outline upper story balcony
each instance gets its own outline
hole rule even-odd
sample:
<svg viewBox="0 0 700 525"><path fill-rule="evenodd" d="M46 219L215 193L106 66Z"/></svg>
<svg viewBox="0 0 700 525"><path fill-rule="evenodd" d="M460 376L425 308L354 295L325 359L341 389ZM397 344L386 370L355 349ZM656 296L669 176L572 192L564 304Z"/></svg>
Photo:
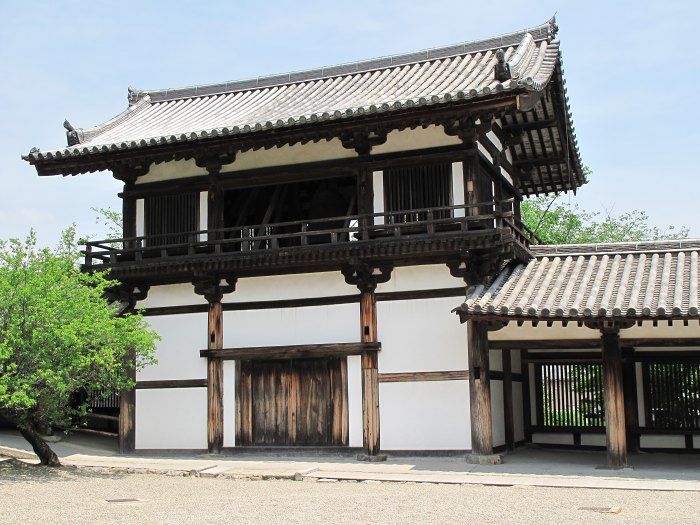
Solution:
<svg viewBox="0 0 700 525"><path fill-rule="evenodd" d="M273 223L87 242L85 252L84 271L109 270L114 278L133 282L164 283L183 281L200 272L228 273L245 276L336 270L349 263L366 261L396 265L413 264L450 263L471 251L496 253L503 259L530 260L530 245L540 242L534 233L518 222L513 211L513 199L464 205L446 206L288 222Z"/></svg>

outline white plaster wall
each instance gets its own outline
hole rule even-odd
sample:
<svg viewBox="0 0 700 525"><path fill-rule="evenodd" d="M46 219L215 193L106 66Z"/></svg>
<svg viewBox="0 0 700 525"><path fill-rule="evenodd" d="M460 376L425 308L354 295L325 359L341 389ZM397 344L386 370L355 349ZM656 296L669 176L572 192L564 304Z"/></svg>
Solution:
<svg viewBox="0 0 700 525"><path fill-rule="evenodd" d="M391 279L386 283L382 283L377 286L376 292L395 292L404 291L427 290L460 287L464 287L464 281L450 275L447 265L423 265L425 266L401 267L395 268L391 275ZM459 318L450 311L464 301L462 297L455 297L450 299L451 305L446 313L452 318L452 322L459 325Z"/></svg>
<svg viewBox="0 0 700 525"><path fill-rule="evenodd" d="M359 305L355 303L348 304L280 309L233 311L224 312L224 347L247 347L256 346L360 342Z"/></svg>
<svg viewBox="0 0 700 525"><path fill-rule="evenodd" d="M208 174L205 168L199 168L193 158L188 160L180 160L167 162L159 164L151 164L149 171L146 175L142 176L137 179L136 184L144 184L154 182L198 176L203 176Z"/></svg>
<svg viewBox="0 0 700 525"><path fill-rule="evenodd" d="M146 299L138 303L138 307L159 307L178 306L194 304L206 304L206 299L202 296L194 293L194 286L188 282L184 284L179 284L156 286L150 288ZM149 317L147 321L154 319L157 317Z"/></svg>
<svg viewBox="0 0 700 525"><path fill-rule="evenodd" d="M144 199L136 199L136 236L141 237L145 235L145 208Z"/></svg>
<svg viewBox="0 0 700 525"><path fill-rule="evenodd" d="M383 171L374 171L372 175L373 191L373 207L374 213L382 213L385 211L384 192ZM380 216L376 216L374 219L374 224L384 224L384 217Z"/></svg>
<svg viewBox="0 0 700 525"><path fill-rule="evenodd" d="M207 449L207 388L175 388L169 389L136 390L136 407L135 444L137 449Z"/></svg>
<svg viewBox="0 0 700 525"><path fill-rule="evenodd" d="M495 350L489 350L489 369L492 371L498 371L503 372L503 352L499 349Z"/></svg>
<svg viewBox="0 0 700 525"><path fill-rule="evenodd" d="M207 347L208 322L206 313L185 314L156 316L146 318L150 325L162 338L157 343L155 356L158 361L156 365L148 366L137 373L137 380L203 379L207 377L206 359L199 357L199 351Z"/></svg>
<svg viewBox="0 0 700 525"><path fill-rule="evenodd" d="M685 448L685 439L683 435L640 435L640 448Z"/></svg>
<svg viewBox="0 0 700 525"><path fill-rule="evenodd" d="M223 362L223 418L224 422L223 429L223 443L224 447L235 447L235 431L236 427L235 412L235 361L228 360Z"/></svg>
<svg viewBox="0 0 700 525"><path fill-rule="evenodd" d="M504 410L503 381L497 380L491 380L491 396L492 418L493 444L495 446L500 446L505 444L505 431Z"/></svg>
<svg viewBox="0 0 700 525"><path fill-rule="evenodd" d="M263 167L278 166L306 163L337 159L348 158L357 156L355 150L344 148L339 138L330 140L313 143L289 145L267 150L248 151L238 154L234 162L222 168L222 173L239 171Z"/></svg>
<svg viewBox="0 0 700 525"><path fill-rule="evenodd" d="M340 272L315 273L257 277L240 279L237 283L235 292L225 297L223 302L227 303L274 300L295 299L349 295L360 295L356 286L348 285Z"/></svg>
<svg viewBox="0 0 700 525"><path fill-rule="evenodd" d="M574 445L573 434L561 433L563 434L555 433L534 433L532 436L532 442L542 444L555 444Z"/></svg>
<svg viewBox="0 0 700 525"><path fill-rule="evenodd" d="M451 167L452 169L452 204L456 206L465 204L464 183L463 166L463 162L454 162ZM457 217L464 217L464 210L455 210L454 215Z"/></svg>
<svg viewBox="0 0 700 525"><path fill-rule="evenodd" d="M361 356L348 356L347 361L348 410L348 445L351 447L363 447L362 395ZM380 421L382 407L380 397Z"/></svg>
<svg viewBox="0 0 700 525"><path fill-rule="evenodd" d="M522 383L518 382L513 382L513 411L514 433L514 438L516 442L521 441L525 439L524 424L523 402L522 395L523 394Z"/></svg>
<svg viewBox="0 0 700 525"><path fill-rule="evenodd" d="M502 329L489 333L489 339L494 341L501 340L520 340L527 341L531 340L535 341L557 339L591 339L600 338L600 330L592 330L585 327L579 327L574 323L570 323L565 327L559 322L555 322L551 327L547 327L545 323L541 323L534 327L530 324L525 324L519 327L516 322L512 322Z"/></svg>
<svg viewBox="0 0 700 525"><path fill-rule="evenodd" d="M461 381L439 381L392 383L380 383L380 426L381 446L382 450L462 450L471 449L468 382Z"/></svg>
<svg viewBox="0 0 700 525"><path fill-rule="evenodd" d="M694 437L693 435L693 447L696 449L700 448L700 437L699 435L695 435Z"/></svg>
<svg viewBox="0 0 700 525"><path fill-rule="evenodd" d="M393 131L388 134L387 140L384 144L372 147L372 155L395 152L453 145L458 145L462 143L458 137L446 135L442 126L433 125L426 128L417 128L413 130Z"/></svg>
<svg viewBox="0 0 700 525"><path fill-rule="evenodd" d="M383 349L379 352L379 373L463 370L467 370L467 345L466 328L458 322L450 312L455 302L453 298L440 298L402 301L377 302L378 320L378 337Z"/></svg>
<svg viewBox="0 0 700 525"><path fill-rule="evenodd" d="M522 369L521 353L520 350L511 350L511 369L513 373L521 373Z"/></svg>
<svg viewBox="0 0 700 525"><path fill-rule="evenodd" d="M581 445L586 446L601 446L606 447L606 434L581 434Z"/></svg>

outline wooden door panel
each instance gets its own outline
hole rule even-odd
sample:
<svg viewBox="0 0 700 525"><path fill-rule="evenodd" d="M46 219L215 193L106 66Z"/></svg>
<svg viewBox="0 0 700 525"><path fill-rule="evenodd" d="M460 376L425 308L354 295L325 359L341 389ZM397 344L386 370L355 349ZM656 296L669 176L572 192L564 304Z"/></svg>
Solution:
<svg viewBox="0 0 700 525"><path fill-rule="evenodd" d="M241 445L274 446L294 445L307 446L348 445L347 372L346 358L305 359L262 361L239 361L236 367L236 383L237 387L236 408L237 427L236 440Z"/></svg>

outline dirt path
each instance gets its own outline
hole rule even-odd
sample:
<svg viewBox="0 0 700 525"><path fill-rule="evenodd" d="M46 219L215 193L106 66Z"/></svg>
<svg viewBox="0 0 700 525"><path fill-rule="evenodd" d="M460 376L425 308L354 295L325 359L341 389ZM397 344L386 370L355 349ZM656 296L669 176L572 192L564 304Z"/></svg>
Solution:
<svg viewBox="0 0 700 525"><path fill-rule="evenodd" d="M495 523L631 523L700 523L700 495L692 492L665 492L517 487L502 487L426 484L362 482L285 481L273 480L254 481L141 474L115 474L107 475L64 469L55 470L0 462L0 524L62 523L100 525L104 524L199 523L297 523L301 524L360 523ZM603 513L581 507L600 508L620 507L620 513Z"/></svg>

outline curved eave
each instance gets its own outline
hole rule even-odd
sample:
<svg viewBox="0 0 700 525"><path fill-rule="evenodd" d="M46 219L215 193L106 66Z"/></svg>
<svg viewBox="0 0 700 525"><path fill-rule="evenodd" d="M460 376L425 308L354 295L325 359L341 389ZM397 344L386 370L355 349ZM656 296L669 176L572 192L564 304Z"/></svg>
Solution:
<svg viewBox="0 0 700 525"><path fill-rule="evenodd" d="M33 151L21 158L35 166L39 175L72 175L104 170L113 158L116 163L128 158L137 158L173 148L180 148L186 145L194 148L205 144L224 141L230 144L257 139L272 134L279 135L292 134L316 127L335 124L350 126L371 119L390 119L433 108L463 108L472 103L510 98L514 107L518 95L532 91L533 87L524 81L511 80L506 84L500 84L497 89L477 92L445 94L390 104L374 105L330 113L317 114L251 125L215 128L208 130L156 137L88 147L79 145L49 152ZM100 168L94 165L102 162Z"/></svg>

